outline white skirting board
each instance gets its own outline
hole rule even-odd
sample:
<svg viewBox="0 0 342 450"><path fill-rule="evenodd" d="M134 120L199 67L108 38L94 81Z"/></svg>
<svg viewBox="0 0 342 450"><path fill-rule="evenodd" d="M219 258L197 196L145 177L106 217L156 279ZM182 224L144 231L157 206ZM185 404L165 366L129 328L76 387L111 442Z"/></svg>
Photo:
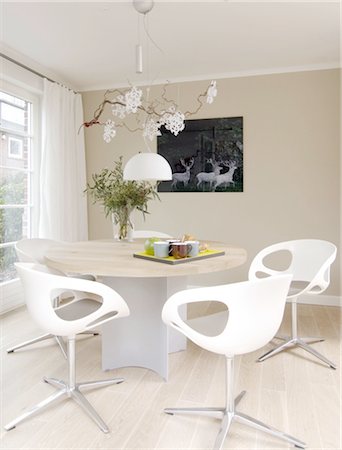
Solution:
<svg viewBox="0 0 342 450"><path fill-rule="evenodd" d="M228 313L226 310L206 316L203 316L191 319L186 322L192 328L201 333L203 333L209 336L215 336L223 331L226 325L228 318ZM322 295L313 296L307 295L305 299L305 296L300 303L305 304L319 305L326 306L341 306L341 297L336 296Z"/></svg>
<svg viewBox="0 0 342 450"><path fill-rule="evenodd" d="M342 297L340 296L328 295L321 294L319 295L304 295L299 298L297 303L304 304L308 304L326 306L331 306L342 307ZM192 285L187 287L190 289L191 288L197 288L204 287L206 286Z"/></svg>
<svg viewBox="0 0 342 450"><path fill-rule="evenodd" d="M318 305L327 306L333 306L342 307L342 297L338 296L328 295L320 294L322 295L304 295L299 298L297 303L306 304Z"/></svg>
<svg viewBox="0 0 342 450"><path fill-rule="evenodd" d="M6 286L0 287L0 315L10 311L24 305L24 298L22 288L17 284L6 283ZM336 296L320 294L315 296L311 295L302 296L297 303L308 304L326 306L331 306L342 307L342 297ZM204 287L202 286L195 286L193 285L188 288L193 288Z"/></svg>

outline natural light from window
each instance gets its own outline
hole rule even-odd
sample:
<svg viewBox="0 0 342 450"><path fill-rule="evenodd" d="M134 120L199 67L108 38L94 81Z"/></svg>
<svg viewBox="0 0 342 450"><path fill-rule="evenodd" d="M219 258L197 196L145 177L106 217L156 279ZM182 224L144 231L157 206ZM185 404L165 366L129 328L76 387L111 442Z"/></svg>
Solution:
<svg viewBox="0 0 342 450"><path fill-rule="evenodd" d="M15 279L17 275L13 264L16 260L15 243L20 239L31 236L32 184L32 142L33 138L32 131L32 103L25 100L0 91L0 213L0 283L6 282Z"/></svg>

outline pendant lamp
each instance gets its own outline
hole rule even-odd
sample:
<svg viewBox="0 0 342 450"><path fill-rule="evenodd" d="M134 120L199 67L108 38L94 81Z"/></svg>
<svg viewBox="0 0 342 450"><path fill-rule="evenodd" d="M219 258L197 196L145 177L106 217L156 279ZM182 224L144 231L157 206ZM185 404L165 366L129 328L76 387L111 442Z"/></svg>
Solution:
<svg viewBox="0 0 342 450"><path fill-rule="evenodd" d="M185 129L185 119L198 113L205 103L211 104L217 94L216 81L213 80L204 92L198 94L194 109L183 113L175 100L170 99L166 92L169 81L162 87L162 95L158 98L150 98L150 88L145 88L146 92L144 96L144 89L130 84L128 89L112 89L105 92L104 99L96 109L92 120L82 123L87 128L95 125L103 126L103 138L106 143L110 143L117 134L118 127L124 127L129 131L133 132L141 130L147 149L150 149L146 139L151 142L160 135L163 127L175 136ZM124 168L123 179L128 180L139 180L162 181L172 180L172 171L167 159L154 152L141 152L130 159ZM155 0L132 0L133 6L138 13L139 20L143 16L145 33L147 38L147 45L150 41L163 53L150 36L148 29L147 15L153 8ZM143 72L143 48L140 42L136 47L136 72L140 74ZM116 121L111 119L103 120L101 118L109 104ZM136 120L136 127L127 126L125 122L127 116Z"/></svg>
<svg viewBox="0 0 342 450"><path fill-rule="evenodd" d="M151 152L146 152L142 153L139 153L135 155L129 160L124 168L123 175L123 180L150 181L167 181L172 179L172 170L167 160L159 154Z"/></svg>

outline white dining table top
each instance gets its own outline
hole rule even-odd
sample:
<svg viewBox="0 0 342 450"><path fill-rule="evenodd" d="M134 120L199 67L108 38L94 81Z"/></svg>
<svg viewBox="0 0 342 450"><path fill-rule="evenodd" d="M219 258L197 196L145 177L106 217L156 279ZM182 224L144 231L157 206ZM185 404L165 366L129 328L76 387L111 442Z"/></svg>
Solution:
<svg viewBox="0 0 342 450"><path fill-rule="evenodd" d="M45 256L46 264L51 267L66 273L92 274L99 276L122 277L161 277L184 276L223 271L242 265L246 260L247 255L244 249L220 242L206 241L211 249L225 251L224 255L201 260L191 261L177 265L170 265L163 263L135 258L134 253L144 251L144 245L145 239L137 239L133 242L119 242L112 240L96 240L62 244L51 247Z"/></svg>

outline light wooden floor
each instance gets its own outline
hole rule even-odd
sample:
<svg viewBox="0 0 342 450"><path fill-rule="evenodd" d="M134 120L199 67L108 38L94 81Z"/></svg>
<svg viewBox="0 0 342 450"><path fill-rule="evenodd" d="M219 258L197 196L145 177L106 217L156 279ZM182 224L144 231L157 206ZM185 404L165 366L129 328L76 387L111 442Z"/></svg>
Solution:
<svg viewBox="0 0 342 450"><path fill-rule="evenodd" d="M77 346L77 371L79 380L99 379L114 376L125 377L125 383L86 393L87 397L110 427L111 433L105 436L73 402L64 400L9 432L1 431L2 449L211 449L219 428L219 422L212 419L181 416L168 416L163 413L163 407L207 405L211 406L222 405L224 393L224 358L200 349L190 342L187 351L170 355L170 380L166 384L156 373L140 368L128 368L102 373L100 366L100 337L80 337ZM289 352L285 352L263 363L255 363L256 357L262 352L246 355L236 360L236 392L246 388L247 394L238 407L241 411L293 435L306 442L309 449L341 449L341 383L340 370L333 371L299 349ZM51 393L54 389L41 381L43 375L66 378L66 366L59 350L51 341L8 355L4 350L9 346L37 335L38 332L24 308L2 317L1 421L3 425ZM305 335L323 335L327 340L314 346L341 367L340 312L339 308L299 305L300 332ZM280 449L288 447L280 441L234 423L224 448L235 449ZM289 330L289 310L287 309L281 332ZM205 312L201 304L201 310L189 312L195 317Z"/></svg>

